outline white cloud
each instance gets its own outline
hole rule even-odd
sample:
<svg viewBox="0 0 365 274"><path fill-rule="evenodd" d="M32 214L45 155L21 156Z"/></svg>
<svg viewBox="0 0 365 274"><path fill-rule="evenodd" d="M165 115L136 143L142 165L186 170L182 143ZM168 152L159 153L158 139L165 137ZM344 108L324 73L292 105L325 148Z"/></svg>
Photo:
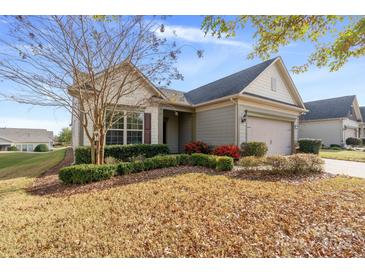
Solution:
<svg viewBox="0 0 365 274"><path fill-rule="evenodd" d="M157 33L160 37L180 39L190 42L197 43L206 43L223 45L232 46L242 47L246 49L251 49L250 43L244 42L226 38L221 38L219 39L210 35L204 35L204 31L198 28L182 26L178 25L165 25L165 29L163 33L159 31Z"/></svg>

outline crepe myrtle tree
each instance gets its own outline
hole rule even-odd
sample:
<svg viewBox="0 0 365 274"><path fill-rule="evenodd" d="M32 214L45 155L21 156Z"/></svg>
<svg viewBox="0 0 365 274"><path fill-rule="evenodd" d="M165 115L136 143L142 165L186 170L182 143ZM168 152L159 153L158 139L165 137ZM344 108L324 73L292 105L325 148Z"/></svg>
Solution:
<svg viewBox="0 0 365 274"><path fill-rule="evenodd" d="M313 52L308 56L306 63L292 67L293 73L300 73L308 70L311 65L319 67L327 67L331 71L337 71L351 58L359 58L365 56L365 16L339 16L327 15L323 16L311 15L292 15L288 16L276 15L266 16L241 15L237 16L205 16L202 26L203 31L207 34L215 36L219 38L224 37L235 37L237 30L244 29L249 25L253 30L253 35L254 42L252 52L249 53L248 58L258 57L262 59L267 59L273 54L278 53L279 49L294 41L307 41L313 44L315 48Z"/></svg>
<svg viewBox="0 0 365 274"><path fill-rule="evenodd" d="M44 106L63 107L79 120L91 147L93 164L104 164L104 149L106 132L115 122L122 118L118 111L118 106L122 105L125 98L143 85L148 81L161 85L169 85L172 80L184 78L175 67L176 61L181 50L174 41L167 41L159 32L164 32L164 26L160 23L163 18L136 16L17 16L8 17L1 18L8 22L9 29L6 35L2 35L0 41L1 50L0 55L0 78L15 83L18 88L13 91L0 92L3 98L21 103ZM142 107L146 102L135 102L135 107Z"/></svg>

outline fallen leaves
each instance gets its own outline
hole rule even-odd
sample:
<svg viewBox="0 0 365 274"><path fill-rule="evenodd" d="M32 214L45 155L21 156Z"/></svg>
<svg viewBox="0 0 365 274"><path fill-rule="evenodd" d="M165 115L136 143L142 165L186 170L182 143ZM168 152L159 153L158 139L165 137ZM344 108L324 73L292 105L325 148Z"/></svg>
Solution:
<svg viewBox="0 0 365 274"><path fill-rule="evenodd" d="M330 178L298 184L264 181L239 179L224 175L197 173L169 175L163 178L101 190L92 189L92 191L66 196L53 197L31 195L23 192L3 198L0 207L0 256L5 257L365 257L365 181L342 177Z"/></svg>

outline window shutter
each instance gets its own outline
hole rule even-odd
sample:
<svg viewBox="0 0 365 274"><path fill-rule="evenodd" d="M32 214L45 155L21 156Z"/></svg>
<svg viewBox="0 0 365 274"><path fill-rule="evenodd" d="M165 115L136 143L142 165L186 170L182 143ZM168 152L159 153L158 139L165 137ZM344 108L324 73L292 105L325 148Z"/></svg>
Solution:
<svg viewBox="0 0 365 274"><path fill-rule="evenodd" d="M144 113L144 143L147 144L151 144L151 113Z"/></svg>

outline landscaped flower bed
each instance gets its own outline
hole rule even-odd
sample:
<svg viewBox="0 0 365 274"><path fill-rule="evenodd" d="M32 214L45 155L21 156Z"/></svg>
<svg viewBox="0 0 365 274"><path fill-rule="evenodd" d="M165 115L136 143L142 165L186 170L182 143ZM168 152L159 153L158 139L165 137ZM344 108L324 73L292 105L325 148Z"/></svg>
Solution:
<svg viewBox="0 0 365 274"><path fill-rule="evenodd" d="M59 177L64 184L81 184L108 179L114 176L141 172L147 170L170 167L188 165L208 167L220 171L228 171L233 169L233 158L226 156L219 156L195 153L191 155L186 154L168 155L160 155L146 159L142 161L126 162L121 162L117 164L99 165L87 164L77 165L66 167L60 170Z"/></svg>

